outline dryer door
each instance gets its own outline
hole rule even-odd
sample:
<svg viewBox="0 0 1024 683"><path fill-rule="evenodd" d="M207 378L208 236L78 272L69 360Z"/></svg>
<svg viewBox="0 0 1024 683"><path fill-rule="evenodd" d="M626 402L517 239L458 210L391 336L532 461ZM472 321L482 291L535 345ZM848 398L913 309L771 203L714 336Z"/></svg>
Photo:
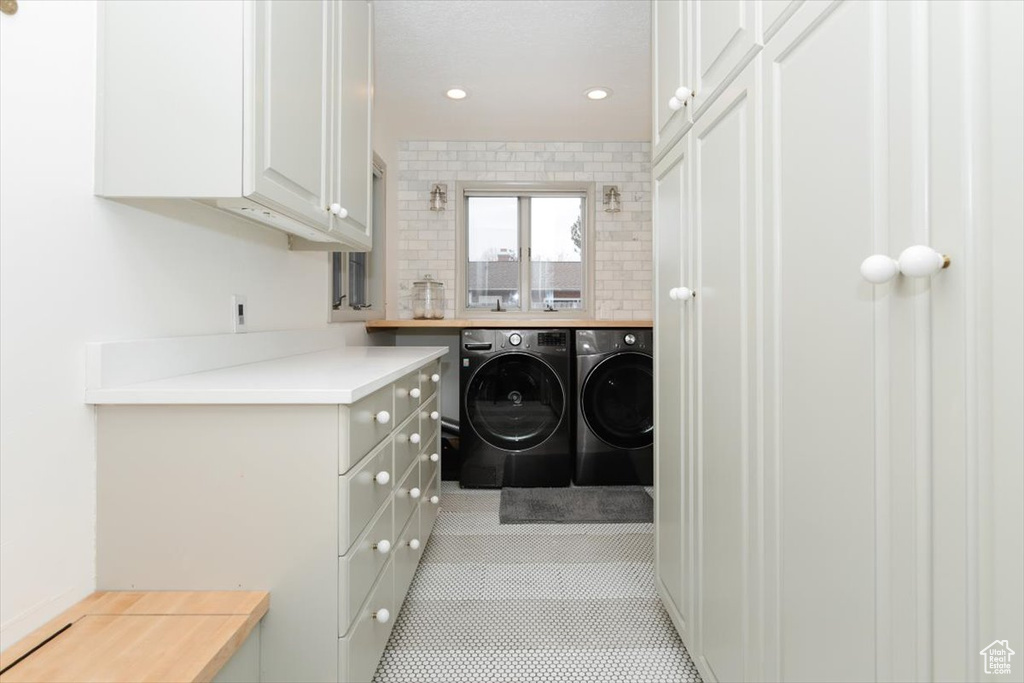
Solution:
<svg viewBox="0 0 1024 683"><path fill-rule="evenodd" d="M600 362L587 376L581 392L581 405L584 418L591 431L610 446L621 449L635 449L650 446L653 442L653 373L651 356L633 352L623 352L611 356Z"/></svg>
<svg viewBox="0 0 1024 683"><path fill-rule="evenodd" d="M520 353L509 353L496 356L482 365L470 380L464 399L469 426L486 442L497 448L509 451L523 451L538 446L554 433L564 418L566 403L564 389L555 371L544 361L534 356Z"/></svg>

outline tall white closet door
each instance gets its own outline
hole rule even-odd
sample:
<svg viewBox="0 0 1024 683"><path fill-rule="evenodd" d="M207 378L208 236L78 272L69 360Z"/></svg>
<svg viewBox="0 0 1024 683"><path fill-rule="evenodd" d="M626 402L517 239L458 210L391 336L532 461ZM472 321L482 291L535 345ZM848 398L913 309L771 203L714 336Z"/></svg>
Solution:
<svg viewBox="0 0 1024 683"><path fill-rule="evenodd" d="M785 681L875 680L881 647L888 647L891 581L889 568L890 458L908 456L890 452L890 443L905 443L908 425L891 420L891 386L908 386L914 368L890 362L905 346L900 327L890 324L889 310L895 290L869 285L859 274L860 263L868 254L890 252L890 214L902 215L902 197L890 194L890 165L901 167L900 150L890 148L889 129L900 130L902 111L890 105L889 82L900 71L888 54L900 37L890 32L889 6L907 3L807 3L770 40L762 56L764 144L763 249L764 372L763 376L764 464L764 678Z"/></svg>
<svg viewBox="0 0 1024 683"><path fill-rule="evenodd" d="M679 296L679 288L694 286L687 280L690 270L686 263L689 253L687 152L685 143L676 147L655 170L655 204L658 208L654 218L659 227L654 239L655 277L654 365L656 405L655 428L655 513L656 577L659 590L680 632L687 635L691 621L692 569L688 546L691 533L693 503L689 454L692 435L688 423L689 387L689 338L692 299Z"/></svg>
<svg viewBox="0 0 1024 683"><path fill-rule="evenodd" d="M244 150L255 160L245 168L253 170L253 176L244 178L243 193L247 196L256 194L293 213L297 213L328 228L331 222L327 207L328 161L329 157L330 53L328 42L333 32L332 19L334 4L320 0L269 0L245 6L254 27L252 45L247 45L247 68L253 71L253 84L246 96L249 104L245 126L249 140Z"/></svg>
<svg viewBox="0 0 1024 683"><path fill-rule="evenodd" d="M671 102L680 86L691 87L689 73L689 46L686 39L691 4L683 0L655 0L652 5L653 51L654 60L653 89L654 144L653 159L659 159L690 124L690 109L688 102Z"/></svg>
<svg viewBox="0 0 1024 683"><path fill-rule="evenodd" d="M738 681L757 676L746 671L756 639L749 636L746 611L760 567L752 546L758 518L756 381L757 371L756 274L758 154L757 117L758 101L756 64L748 66L692 128L692 203L696 288L694 425L697 504L695 545L697 596L696 642L703 666L719 681Z"/></svg>

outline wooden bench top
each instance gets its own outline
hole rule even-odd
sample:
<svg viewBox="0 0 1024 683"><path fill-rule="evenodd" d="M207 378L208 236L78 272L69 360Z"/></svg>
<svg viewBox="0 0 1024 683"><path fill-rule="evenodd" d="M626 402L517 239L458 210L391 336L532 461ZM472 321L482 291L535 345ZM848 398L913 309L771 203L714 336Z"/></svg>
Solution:
<svg viewBox="0 0 1024 683"><path fill-rule="evenodd" d="M11 683L27 681L70 682L109 682L120 681L157 682L210 681L239 648L269 608L269 593L260 591L170 591L166 592L95 592L0 654L0 682Z"/></svg>

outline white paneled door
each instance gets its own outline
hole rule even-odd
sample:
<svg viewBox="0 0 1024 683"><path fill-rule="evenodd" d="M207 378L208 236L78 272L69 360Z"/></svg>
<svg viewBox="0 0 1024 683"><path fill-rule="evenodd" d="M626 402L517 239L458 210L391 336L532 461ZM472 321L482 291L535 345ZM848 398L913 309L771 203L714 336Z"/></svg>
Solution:
<svg viewBox="0 0 1024 683"><path fill-rule="evenodd" d="M691 125L655 166L657 390L657 581L667 607L706 681L988 680L981 650L995 640L1024 653L1024 360L1024 141L1024 2L765 2L751 10L747 3L693 1L680 11L691 18L684 36L697 80ZM665 295L682 285L697 293L682 306ZM991 674L992 680L1022 680L1024 661L1018 654L1010 676ZM869 283L860 267L873 254L877 276Z"/></svg>

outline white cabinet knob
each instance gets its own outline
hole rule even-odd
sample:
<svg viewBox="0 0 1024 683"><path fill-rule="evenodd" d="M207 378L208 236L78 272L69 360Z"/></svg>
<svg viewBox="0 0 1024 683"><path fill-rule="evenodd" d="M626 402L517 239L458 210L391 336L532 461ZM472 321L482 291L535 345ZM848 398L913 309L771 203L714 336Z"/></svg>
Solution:
<svg viewBox="0 0 1024 683"><path fill-rule="evenodd" d="M409 492L409 496L414 499L418 499L422 493L418 487L413 487Z"/></svg>
<svg viewBox="0 0 1024 683"><path fill-rule="evenodd" d="M346 218L348 215L348 211L338 203L332 203L329 208L330 212L334 215L340 218Z"/></svg>
<svg viewBox="0 0 1024 683"><path fill-rule="evenodd" d="M432 411L430 414L430 419L435 421L439 420L440 415L438 411Z"/></svg>
<svg viewBox="0 0 1024 683"><path fill-rule="evenodd" d="M684 107L683 102L673 96L669 100L668 107L673 111L678 111Z"/></svg>
<svg viewBox="0 0 1024 683"><path fill-rule="evenodd" d="M378 423L386 425L390 422L391 417L389 411L380 411L373 417Z"/></svg>
<svg viewBox="0 0 1024 683"><path fill-rule="evenodd" d="M898 259L899 270L904 275L910 277L928 277L937 273L950 265L950 258L925 245L914 245L903 250Z"/></svg>
<svg viewBox="0 0 1024 683"><path fill-rule="evenodd" d="M420 543L419 539L413 539L409 540L408 545L411 549L415 550L419 549L420 545Z"/></svg>
<svg viewBox="0 0 1024 683"><path fill-rule="evenodd" d="M374 480L377 484L384 485L390 482L390 474L386 471L379 471L374 478Z"/></svg>
<svg viewBox="0 0 1024 683"><path fill-rule="evenodd" d="M374 544L373 548L378 552L383 555L388 554L391 548L391 542L385 539Z"/></svg>
<svg viewBox="0 0 1024 683"><path fill-rule="evenodd" d="M415 444L419 444L421 440L421 436L417 433L414 433L410 435L409 439L411 443Z"/></svg>
<svg viewBox="0 0 1024 683"><path fill-rule="evenodd" d="M669 290L669 298L672 300L676 300L687 301L695 297L696 295L694 291L686 287L677 287Z"/></svg>
<svg viewBox="0 0 1024 683"><path fill-rule="evenodd" d="M437 453L432 453L429 457L430 461L435 463L439 461L439 454Z"/></svg>
<svg viewBox="0 0 1024 683"><path fill-rule="evenodd" d="M877 254L868 257L862 263L860 267L860 273L865 280L873 284L882 284L892 279L899 271L899 267L897 261L886 255L882 254Z"/></svg>
<svg viewBox="0 0 1024 683"><path fill-rule="evenodd" d="M440 375L436 373L435 373L431 375L431 381L434 383L439 383L440 379Z"/></svg>
<svg viewBox="0 0 1024 683"><path fill-rule="evenodd" d="M675 90L674 95L677 100L684 102L694 95L693 91L688 87L684 86L680 86Z"/></svg>
<svg viewBox="0 0 1024 683"><path fill-rule="evenodd" d="M373 618L381 623L388 623L390 620L390 614L389 610L385 608L381 608L373 613Z"/></svg>
<svg viewBox="0 0 1024 683"><path fill-rule="evenodd" d="M409 396L414 399L416 399L420 398L421 394L421 390L418 388L414 388L409 391Z"/></svg>
<svg viewBox="0 0 1024 683"><path fill-rule="evenodd" d="M435 505L439 504L439 497L436 495L434 495L430 497L430 503L434 504Z"/></svg>

